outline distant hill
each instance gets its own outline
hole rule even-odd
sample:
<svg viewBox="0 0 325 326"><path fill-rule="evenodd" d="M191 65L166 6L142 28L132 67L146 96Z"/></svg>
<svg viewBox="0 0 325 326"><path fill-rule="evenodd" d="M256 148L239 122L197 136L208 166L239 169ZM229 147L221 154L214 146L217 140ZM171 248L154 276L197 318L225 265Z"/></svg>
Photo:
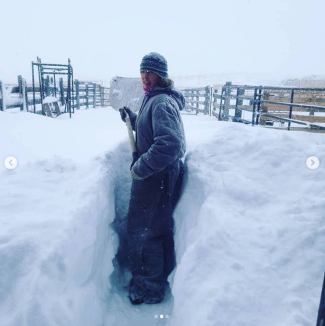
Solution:
<svg viewBox="0 0 325 326"><path fill-rule="evenodd" d="M325 88L325 75L313 75L305 77L284 78L273 74L268 74L230 73L224 73L220 74L204 74L200 75L178 76L170 76L174 80L176 88L197 87L202 87L216 85L223 85L230 80L233 84L244 85L251 85L274 86L285 86L308 87L320 87Z"/></svg>
<svg viewBox="0 0 325 326"><path fill-rule="evenodd" d="M315 87L320 88L325 88L325 76L323 75L310 75L312 76L302 77L304 78L287 79L282 81L282 84L286 86L306 87L311 88Z"/></svg>

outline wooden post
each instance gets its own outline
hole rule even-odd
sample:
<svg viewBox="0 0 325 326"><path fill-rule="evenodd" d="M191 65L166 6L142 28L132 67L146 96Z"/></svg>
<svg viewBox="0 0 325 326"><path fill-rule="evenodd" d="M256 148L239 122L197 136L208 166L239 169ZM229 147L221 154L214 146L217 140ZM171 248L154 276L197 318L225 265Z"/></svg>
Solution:
<svg viewBox="0 0 325 326"><path fill-rule="evenodd" d="M194 107L194 90L195 89L191 90L191 106Z"/></svg>
<svg viewBox="0 0 325 326"><path fill-rule="evenodd" d="M294 91L292 88L290 98L290 103L293 103L294 101ZM289 119L292 119L292 112L293 108L294 107L290 106L289 113ZM288 131L290 131L291 123L289 120L288 125Z"/></svg>
<svg viewBox="0 0 325 326"><path fill-rule="evenodd" d="M50 80L49 75L47 75L45 81L45 92L46 96L49 96L50 94Z"/></svg>
<svg viewBox="0 0 325 326"><path fill-rule="evenodd" d="M73 89L72 76L71 66L70 63L70 59L68 59L68 75L67 92L67 106L70 119L72 114L71 105L71 83Z"/></svg>
<svg viewBox="0 0 325 326"><path fill-rule="evenodd" d="M239 121L242 117L242 109L238 108L238 105L243 105L243 101L242 99L238 99L238 96L240 96L244 95L245 91L245 89L239 88L237 88L236 101L235 108L235 112L234 121Z"/></svg>
<svg viewBox="0 0 325 326"><path fill-rule="evenodd" d="M205 93L204 110L204 115L205 115L209 114L210 100L211 100L210 97L210 88L211 87L207 86L205 88Z"/></svg>
<svg viewBox="0 0 325 326"><path fill-rule="evenodd" d="M229 114L230 102L231 88L232 82L226 82L225 93L226 98L225 99L224 103L224 107L222 119L224 121L228 121L229 119Z"/></svg>
<svg viewBox="0 0 325 326"><path fill-rule="evenodd" d="M260 120L260 116L261 104L262 91L262 86L260 86L258 92L258 100L257 109L256 122L255 120L256 125L258 125Z"/></svg>
<svg viewBox="0 0 325 326"><path fill-rule="evenodd" d="M23 79L22 82L22 90L23 106L23 110L24 112L28 112L28 99L27 88L27 84L25 79Z"/></svg>
<svg viewBox="0 0 325 326"><path fill-rule="evenodd" d="M99 96L100 105L101 107L101 85L98 85L97 90L97 99Z"/></svg>
<svg viewBox="0 0 325 326"><path fill-rule="evenodd" d="M33 112L36 113L36 109L35 94L35 83L34 68L34 64L32 61L32 80L33 96Z"/></svg>
<svg viewBox="0 0 325 326"><path fill-rule="evenodd" d="M89 109L89 86L87 83L86 88L86 109Z"/></svg>
<svg viewBox="0 0 325 326"><path fill-rule="evenodd" d="M77 109L78 111L80 108L80 95L79 93L80 89L80 85L78 80L75 80L76 92Z"/></svg>
<svg viewBox="0 0 325 326"><path fill-rule="evenodd" d="M96 85L97 84L93 83L93 108L96 108Z"/></svg>
<svg viewBox="0 0 325 326"><path fill-rule="evenodd" d="M214 89L213 96L213 109L212 116L213 114L216 118L217 116L216 112L217 106L217 97L218 89Z"/></svg>
<svg viewBox="0 0 325 326"><path fill-rule="evenodd" d="M309 116L314 116L315 110L316 109L312 108L309 110Z"/></svg>
<svg viewBox="0 0 325 326"><path fill-rule="evenodd" d="M57 94L56 93L57 90L56 85L56 75L54 72L54 96L56 97Z"/></svg>
<svg viewBox="0 0 325 326"><path fill-rule="evenodd" d="M253 127L255 123L256 111L256 107L257 93L257 89L255 86L254 91L254 95L253 106L252 121L252 125Z"/></svg>
<svg viewBox="0 0 325 326"><path fill-rule="evenodd" d="M200 92L197 88L196 93L196 116L199 112L199 96Z"/></svg>
<svg viewBox="0 0 325 326"><path fill-rule="evenodd" d="M223 110L224 108L224 103L223 105L224 101L225 87L226 86L222 86L220 101L219 109L218 120L218 121L222 121Z"/></svg>
<svg viewBox="0 0 325 326"><path fill-rule="evenodd" d="M19 98L22 99L23 97L23 80L21 75L18 75L18 82L19 94ZM20 107L20 111L23 111L24 107L23 109L23 104L21 104Z"/></svg>
<svg viewBox="0 0 325 326"><path fill-rule="evenodd" d="M101 93L101 106L104 107L104 87L102 86L100 87Z"/></svg>
<svg viewBox="0 0 325 326"><path fill-rule="evenodd" d="M4 83L0 81L0 89L2 97L1 100L1 109L2 111L6 111L7 107L6 101L6 97L5 92L6 92L5 85Z"/></svg>
<svg viewBox="0 0 325 326"><path fill-rule="evenodd" d="M60 93L60 97L61 105L64 106L65 104L64 91L63 78L60 78L59 81Z"/></svg>
<svg viewBox="0 0 325 326"><path fill-rule="evenodd" d="M209 90L210 94L209 107L209 115L212 116L212 112L213 100L213 87L208 87L210 88Z"/></svg>

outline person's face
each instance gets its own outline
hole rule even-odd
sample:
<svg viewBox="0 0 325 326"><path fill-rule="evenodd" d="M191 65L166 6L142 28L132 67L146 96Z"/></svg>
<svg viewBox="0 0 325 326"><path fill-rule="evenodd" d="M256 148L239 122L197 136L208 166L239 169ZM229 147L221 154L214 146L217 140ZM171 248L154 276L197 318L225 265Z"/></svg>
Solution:
<svg viewBox="0 0 325 326"><path fill-rule="evenodd" d="M141 77L143 85L144 88L146 89L153 88L158 84L159 76L149 70L141 70Z"/></svg>

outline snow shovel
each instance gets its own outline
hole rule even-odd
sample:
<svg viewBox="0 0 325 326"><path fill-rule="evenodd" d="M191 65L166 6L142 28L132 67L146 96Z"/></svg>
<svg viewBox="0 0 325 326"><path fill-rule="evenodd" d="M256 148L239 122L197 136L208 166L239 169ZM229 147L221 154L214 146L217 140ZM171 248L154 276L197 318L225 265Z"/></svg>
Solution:
<svg viewBox="0 0 325 326"><path fill-rule="evenodd" d="M130 169L132 169L132 167L137 160L138 159L138 155L135 142L134 136L131 123L130 117L128 113L128 112L125 111L126 115L125 121L127 126L128 133L130 145L132 153L132 156L133 160Z"/></svg>

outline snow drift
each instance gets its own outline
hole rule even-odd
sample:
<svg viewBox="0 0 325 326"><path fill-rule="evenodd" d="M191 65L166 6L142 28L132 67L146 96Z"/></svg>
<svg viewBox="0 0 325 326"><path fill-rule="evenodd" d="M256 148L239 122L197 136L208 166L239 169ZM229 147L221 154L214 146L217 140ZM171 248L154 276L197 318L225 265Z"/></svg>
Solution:
<svg viewBox="0 0 325 326"><path fill-rule="evenodd" d="M187 173L182 197L175 213L175 238L178 264L170 278L172 290L164 302L159 305L132 307L128 301L123 286L124 277L113 263L118 249L118 238L110 225L117 216L124 217L127 203L127 193L130 183L128 167L130 160L126 129L115 110L103 109L77 111L71 120L65 115L52 119L27 113L0 112L0 151L3 159L11 154L18 159L18 166L13 172L0 168L0 201L0 311L1 325L85 325L219 325L295 325L307 326L315 324L323 277L325 250L322 218L324 209L324 135L282 131L216 121L214 117L183 115L189 149L185 158ZM306 158L313 155L318 156L322 165L316 170L309 170L305 164Z"/></svg>

